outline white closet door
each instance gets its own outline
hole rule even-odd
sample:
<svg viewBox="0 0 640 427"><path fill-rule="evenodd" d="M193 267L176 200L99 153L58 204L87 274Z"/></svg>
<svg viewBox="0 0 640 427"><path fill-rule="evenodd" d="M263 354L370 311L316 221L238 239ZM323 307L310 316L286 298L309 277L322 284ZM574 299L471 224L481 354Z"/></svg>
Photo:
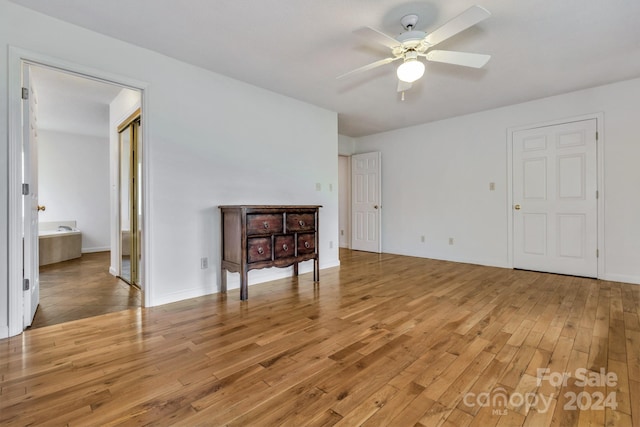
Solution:
<svg viewBox="0 0 640 427"><path fill-rule="evenodd" d="M532 270L597 278L597 161L596 120L592 119L518 131L513 134L513 183L514 267Z"/></svg>

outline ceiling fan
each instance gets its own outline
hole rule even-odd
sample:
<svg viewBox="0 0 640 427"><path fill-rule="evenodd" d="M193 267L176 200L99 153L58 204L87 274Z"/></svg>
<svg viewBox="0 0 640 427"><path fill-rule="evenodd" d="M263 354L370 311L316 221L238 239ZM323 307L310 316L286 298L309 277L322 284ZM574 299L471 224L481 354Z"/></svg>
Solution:
<svg viewBox="0 0 640 427"><path fill-rule="evenodd" d="M482 21L490 16L490 12L479 5L474 5L429 34L415 29L419 17L414 14L406 15L400 20L405 31L395 38L370 27L364 27L355 31L356 34L390 48L393 56L379 60L336 77L340 79L402 59L403 63L397 68L398 84L397 92L403 92L411 88L413 82L419 79L424 74L425 66L418 58L423 57L428 61L445 63L477 68L483 67L490 60L490 55L452 51L438 50L429 50L434 46L447 39Z"/></svg>

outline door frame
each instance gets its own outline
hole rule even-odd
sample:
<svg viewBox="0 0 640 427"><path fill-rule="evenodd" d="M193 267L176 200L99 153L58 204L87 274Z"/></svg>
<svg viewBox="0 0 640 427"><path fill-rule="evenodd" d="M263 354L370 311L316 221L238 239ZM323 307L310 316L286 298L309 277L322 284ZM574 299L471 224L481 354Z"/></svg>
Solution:
<svg viewBox="0 0 640 427"><path fill-rule="evenodd" d="M599 255L597 259L597 278L602 278L605 274L605 259L604 242L605 244L604 219L604 144L605 140L604 129L604 112L594 113L520 126L507 128L507 203L506 207L507 221L507 244L508 248L507 255L507 263L510 268L514 268L514 257L513 253L514 249L513 190L513 141L514 133L520 131L563 124L573 122L595 119L597 135L596 145L597 163L596 168L598 197L596 201L597 205L597 244Z"/></svg>
<svg viewBox="0 0 640 427"><path fill-rule="evenodd" d="M339 182L339 186L338 190L339 194L339 210L340 208L340 191L345 193L346 206L342 207L347 211L347 222L346 227L349 229L345 231L347 243L346 249L351 249L352 231L352 226L351 207L352 203L351 172L352 155L338 154L338 168L340 169L340 160L341 157L345 159L346 169L346 182ZM339 235L338 245L340 248L340 236ZM339 171L340 176L340 170Z"/></svg>
<svg viewBox="0 0 640 427"><path fill-rule="evenodd" d="M116 246L118 262L118 271L116 275L122 280L133 286L140 287L140 283L138 271L139 265L137 264L139 243L137 235L141 225L138 222L138 212L137 208L140 195L131 180L136 182L135 177L137 161L141 155L141 149L140 132L135 130L134 124L138 121L138 128L141 128L141 108L137 108L117 125L118 145L117 150L118 154L117 181L117 191L118 197L116 221L116 226L118 237L118 241ZM131 137L129 151L129 175L127 180L129 189L128 199L129 207L129 221L131 230L130 245L130 273L128 281L122 275L122 258L124 249L122 245L122 189L123 185L122 174L122 157L123 151L121 133L128 129Z"/></svg>
<svg viewBox="0 0 640 427"><path fill-rule="evenodd" d="M21 96L22 80L22 64L26 63L60 70L60 71L129 88L140 91L142 115L147 110L146 99L147 83L46 55L9 45L8 66L8 189L8 272L7 276L8 296L8 331L0 331L0 338L17 335L23 332L24 295L22 288L23 267L22 246L22 149L22 100ZM150 229L149 188L149 156L144 156L142 165L143 185L141 198L144 218L142 249L144 257L141 261L141 280L144 280L143 306L151 305L150 247L149 234L146 230ZM148 119L141 122L143 128L142 137L147 136Z"/></svg>

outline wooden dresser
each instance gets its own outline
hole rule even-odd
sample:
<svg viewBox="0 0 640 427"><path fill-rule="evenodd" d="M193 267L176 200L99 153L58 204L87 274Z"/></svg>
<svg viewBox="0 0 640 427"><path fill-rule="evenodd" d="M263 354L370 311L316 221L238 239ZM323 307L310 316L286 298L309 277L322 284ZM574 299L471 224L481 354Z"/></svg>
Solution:
<svg viewBox="0 0 640 427"><path fill-rule="evenodd" d="M271 267L287 267L293 265L295 275L298 275L298 262L313 260L314 281L319 281L319 263L318 244L319 222L319 205L286 205L282 206L270 205L236 205L232 206L220 206L221 211L222 237L221 292L227 292L227 272L240 272L240 300L248 300L248 286L247 279L249 270Z"/></svg>

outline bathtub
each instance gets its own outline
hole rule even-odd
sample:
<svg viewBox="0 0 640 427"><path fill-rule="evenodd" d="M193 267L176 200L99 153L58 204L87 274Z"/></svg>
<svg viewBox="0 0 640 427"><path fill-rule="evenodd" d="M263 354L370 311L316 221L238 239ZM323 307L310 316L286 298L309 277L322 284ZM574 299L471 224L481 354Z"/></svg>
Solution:
<svg viewBox="0 0 640 427"><path fill-rule="evenodd" d="M82 239L82 235L81 231L77 229L75 221L59 221L57 222L43 222L39 224L39 265L42 266L81 257Z"/></svg>

